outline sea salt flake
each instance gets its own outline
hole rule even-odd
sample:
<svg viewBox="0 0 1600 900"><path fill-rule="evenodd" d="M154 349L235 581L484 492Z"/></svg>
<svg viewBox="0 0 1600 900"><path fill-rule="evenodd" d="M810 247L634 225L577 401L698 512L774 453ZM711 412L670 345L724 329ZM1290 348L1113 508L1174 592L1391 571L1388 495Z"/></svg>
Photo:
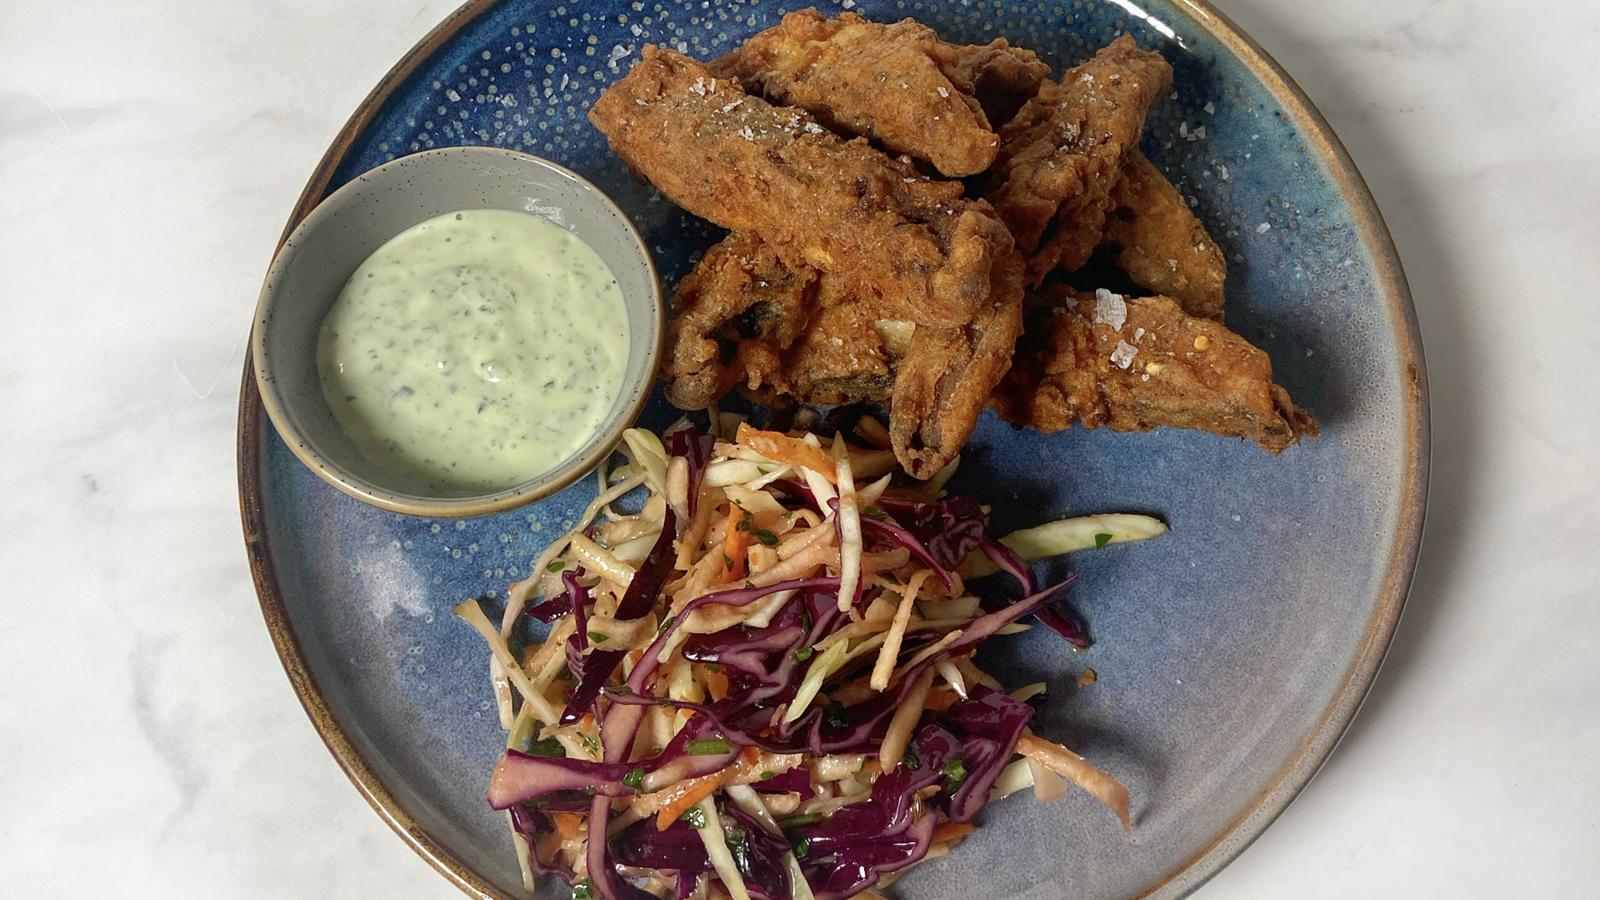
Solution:
<svg viewBox="0 0 1600 900"><path fill-rule="evenodd" d="M949 90L942 86L938 86L936 90L938 94L941 98L949 98Z"/></svg>
<svg viewBox="0 0 1600 900"><path fill-rule="evenodd" d="M707 92L706 84L703 77L698 77L690 87L691 92L699 96L705 96Z"/></svg>
<svg viewBox="0 0 1600 900"><path fill-rule="evenodd" d="M1137 354L1137 348L1125 341L1119 341L1110 358L1111 362L1121 369L1128 369Z"/></svg>
<svg viewBox="0 0 1600 900"><path fill-rule="evenodd" d="M1104 288L1098 288L1095 292L1096 305L1093 316L1093 323L1110 325L1114 329L1120 331L1126 320L1127 310L1124 296L1110 291Z"/></svg>
<svg viewBox="0 0 1600 900"><path fill-rule="evenodd" d="M1207 114L1215 114L1215 107L1214 103L1208 101L1203 108Z"/></svg>
<svg viewBox="0 0 1600 900"><path fill-rule="evenodd" d="M750 126L746 125L738 132L740 136L748 141L753 141L755 136Z"/></svg>
<svg viewBox="0 0 1600 900"><path fill-rule="evenodd" d="M1145 329L1142 327L1137 327L1134 336L1135 342L1141 340L1145 333Z"/></svg>
<svg viewBox="0 0 1600 900"><path fill-rule="evenodd" d="M1269 222L1262 222L1255 229L1258 234L1264 234L1268 232L1271 227Z"/></svg>
<svg viewBox="0 0 1600 900"><path fill-rule="evenodd" d="M807 122L805 125L803 130L807 133L814 134L820 134L825 130L815 122Z"/></svg>

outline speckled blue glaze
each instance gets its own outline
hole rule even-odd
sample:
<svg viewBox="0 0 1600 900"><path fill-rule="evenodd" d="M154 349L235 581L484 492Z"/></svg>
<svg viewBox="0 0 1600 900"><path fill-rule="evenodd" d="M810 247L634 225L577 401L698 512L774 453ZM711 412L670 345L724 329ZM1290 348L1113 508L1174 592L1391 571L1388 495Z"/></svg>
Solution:
<svg viewBox="0 0 1600 900"><path fill-rule="evenodd" d="M1136 830L1129 835L1082 793L1041 808L1022 795L990 808L978 833L953 855L921 867L894 890L903 898L1121 896L1151 889L1203 851L1261 796L1316 729L1365 636L1397 536L1406 472L1406 365L1394 316L1380 301L1380 249L1362 242L1350 208L1310 142L1252 73L1169 2L1145 3L1152 20L1130 14L1123 3L846 2L871 18L919 17L952 41L985 42L998 35L1039 51L1059 72L1126 30L1173 61L1177 90L1151 116L1144 149L1180 186L1229 255L1228 324L1270 352L1281 382L1322 420L1323 434L1273 459L1254 445L1197 433L1120 434L1078 430L1050 436L1015 431L986 415L953 486L991 501L998 532L1068 514L1117 510L1155 512L1173 531L1161 540L1075 555L1069 564L1081 576L1071 596L1098 642L1080 654L1040 631L994 641L984 661L1008 685L1044 680L1051 686L1038 727L1117 775L1133 792ZM312 675L339 725L419 827L486 882L516 894L517 871L502 819L483 803L487 775L503 743L490 697L482 642L448 613L465 596L498 596L594 494L592 478L528 510L471 521L428 521L383 512L344 497L304 469L265 425L260 494L283 605ZM488 144L530 151L570 166L610 193L641 227L670 286L718 235L631 177L584 118L590 102L654 41L676 46L701 59L718 53L800 4L506 2L469 21L398 88L350 148L330 188L396 155L447 144ZM664 425L673 413L658 399L646 424ZM1073 687L1086 666L1100 675L1092 687Z"/></svg>

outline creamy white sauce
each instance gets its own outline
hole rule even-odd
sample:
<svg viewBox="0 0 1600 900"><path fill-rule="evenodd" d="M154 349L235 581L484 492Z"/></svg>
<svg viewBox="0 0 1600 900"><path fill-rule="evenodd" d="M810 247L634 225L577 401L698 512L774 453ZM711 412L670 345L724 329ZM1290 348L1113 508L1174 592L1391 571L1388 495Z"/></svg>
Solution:
<svg viewBox="0 0 1600 900"><path fill-rule="evenodd" d="M563 228L535 215L499 210L469 210L442 215L407 229L376 250L351 276L328 313L319 331L318 360L322 389L336 420L367 458L392 473L436 490L477 492L506 488L546 473L576 453L599 430L620 391L628 357L628 320L616 277L592 248Z"/></svg>

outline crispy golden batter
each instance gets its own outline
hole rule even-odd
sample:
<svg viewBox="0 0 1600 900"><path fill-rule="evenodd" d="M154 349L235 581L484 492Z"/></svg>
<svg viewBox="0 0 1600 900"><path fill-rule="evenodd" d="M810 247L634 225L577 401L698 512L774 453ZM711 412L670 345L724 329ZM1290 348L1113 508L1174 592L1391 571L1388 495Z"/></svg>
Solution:
<svg viewBox="0 0 1600 900"><path fill-rule="evenodd" d="M768 28L710 66L715 75L740 79L746 88L780 103L807 109L824 124L840 131L869 137L894 153L903 153L927 160L944 175L956 177L982 172L994 161L999 141L969 85L962 91L947 74L956 70L960 62L957 48L940 40L931 29L911 19L891 24L870 22L851 12L829 20L813 8L786 14L778 25Z"/></svg>
<svg viewBox="0 0 1600 900"><path fill-rule="evenodd" d="M911 475L925 479L933 476L960 453L994 391L1012 363L1012 353L1023 326L1022 302L995 305L964 328L917 328L909 340L909 350L898 365L890 409L890 433L896 456ZM1020 262L1014 271L1019 295L1022 275Z"/></svg>
<svg viewBox="0 0 1600 900"><path fill-rule="evenodd" d="M1057 266L1072 270L1083 266L1100 240L1114 185L1121 174L1125 154L1136 147L1148 109L1171 85L1171 68L1159 54L1142 50L1125 34L1088 61L1066 73L1059 83L1047 82L1001 131L1001 149L986 193L1027 258L1029 283L1037 284Z"/></svg>
<svg viewBox="0 0 1600 900"><path fill-rule="evenodd" d="M677 287L667 333L665 370L667 399L682 409L703 409L714 403L745 379L751 389L770 383L781 365L781 354L793 347L803 334L818 288L817 271L807 268L793 269L783 264L769 248L749 235L733 235L711 248Z"/></svg>
<svg viewBox="0 0 1600 900"><path fill-rule="evenodd" d="M1044 78L1051 69L1031 50L1013 46L1004 38L997 38L988 45L980 46L957 45L955 68L945 72L960 90L977 99L992 127L998 128L1013 118L1020 108L1037 93Z"/></svg>
<svg viewBox="0 0 1600 900"><path fill-rule="evenodd" d="M713 77L701 64L674 52L647 45L640 62L596 101L589 118L607 137L614 151L679 205L728 229L755 233L790 267L810 266L841 279L856 296L895 317L959 328L996 302L994 285L1007 282L1005 270L1015 258L1011 236L986 203L963 200L961 184L924 179L907 163L891 159L861 140L843 141L794 110L777 108L744 92L733 80Z"/></svg>
<svg viewBox="0 0 1600 900"><path fill-rule="evenodd" d="M1018 299L994 304L964 326L946 327L883 316L882 310L854 295L842 280L808 269L792 270L756 237L736 233L712 248L678 288L668 338L667 397L685 409L707 407L734 386L756 401L778 406L790 402L825 404L890 401L890 433L897 456L911 475L929 478L960 451L993 390L1006 371L1021 325L1021 259L1007 268L1009 282L999 292Z"/></svg>
<svg viewBox="0 0 1600 900"><path fill-rule="evenodd" d="M1017 350L1014 365L995 397L994 406L1007 421L1049 433L1077 424L1121 430L1145 430L1156 427L1188 428L1251 439L1276 455L1302 437L1317 434L1316 420L1292 403L1286 391L1273 383L1271 364L1265 353L1216 322L1186 315L1177 303L1164 297L1122 298L1108 292L1078 293L1054 283L1040 290L1042 299Z"/></svg>
<svg viewBox="0 0 1600 900"><path fill-rule="evenodd" d="M1220 320L1223 311L1226 265L1222 252L1180 194L1155 165L1135 149L1126 156L1121 177L1111 192L1112 209L1106 220L1101 249L1138 287L1176 300L1189 315Z"/></svg>

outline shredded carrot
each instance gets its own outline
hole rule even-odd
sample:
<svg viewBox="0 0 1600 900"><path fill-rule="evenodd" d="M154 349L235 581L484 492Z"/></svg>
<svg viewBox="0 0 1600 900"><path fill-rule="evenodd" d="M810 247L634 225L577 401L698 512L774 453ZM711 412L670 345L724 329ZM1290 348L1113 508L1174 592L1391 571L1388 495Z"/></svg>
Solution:
<svg viewBox="0 0 1600 900"><path fill-rule="evenodd" d="M733 771L731 767L712 774L684 781L666 790L674 795L661 805L657 814L656 825L658 830L664 831L689 809L716 791Z"/></svg>
<svg viewBox="0 0 1600 900"><path fill-rule="evenodd" d="M960 839L975 831L975 826L966 823L944 822L935 827L930 841L934 844Z"/></svg>
<svg viewBox="0 0 1600 900"><path fill-rule="evenodd" d="M552 812L550 815L557 832L564 841L577 838L584 831L584 821L582 816L576 813Z"/></svg>
<svg viewBox="0 0 1600 900"><path fill-rule="evenodd" d="M708 669L703 669L702 674L702 679L708 692L714 701L720 701L726 698L730 692L730 682L728 676L722 672Z"/></svg>
<svg viewBox="0 0 1600 900"><path fill-rule="evenodd" d="M947 687L941 686L930 691L925 702L925 708L932 711L941 713L946 711L960 698L953 690Z"/></svg>
<svg viewBox="0 0 1600 900"><path fill-rule="evenodd" d="M735 435L738 442L775 461L810 469L820 475L831 484L836 482L835 466L822 449L780 433L755 429L741 422Z"/></svg>
<svg viewBox="0 0 1600 900"><path fill-rule="evenodd" d="M746 520L751 515L736 504L730 502L724 538L722 563L717 578L718 583L728 583L744 578L747 573L747 555L754 522Z"/></svg>

